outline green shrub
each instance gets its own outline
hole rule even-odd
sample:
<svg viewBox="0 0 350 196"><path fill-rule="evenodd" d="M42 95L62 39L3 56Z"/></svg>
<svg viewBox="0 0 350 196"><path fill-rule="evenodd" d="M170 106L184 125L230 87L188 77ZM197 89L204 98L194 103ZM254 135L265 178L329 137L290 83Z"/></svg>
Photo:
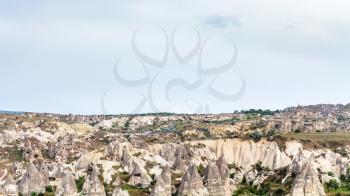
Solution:
<svg viewBox="0 0 350 196"><path fill-rule="evenodd" d="M203 165L201 164L196 168L198 169L198 173L202 176L204 176L204 171L205 169Z"/></svg>
<svg viewBox="0 0 350 196"><path fill-rule="evenodd" d="M45 186L45 191L48 192L54 192L54 190L52 186L50 185L46 187Z"/></svg>
<svg viewBox="0 0 350 196"><path fill-rule="evenodd" d="M79 179L75 180L77 190L79 191L77 192L81 192L84 184L85 182L85 177L84 176L80 176Z"/></svg>
<svg viewBox="0 0 350 196"><path fill-rule="evenodd" d="M250 138L251 138L255 141L259 141L263 136L262 132L258 130L253 131L250 135L249 134Z"/></svg>
<svg viewBox="0 0 350 196"><path fill-rule="evenodd" d="M327 171L328 176L334 177L334 176L333 172L329 171L328 173Z"/></svg>
<svg viewBox="0 0 350 196"><path fill-rule="evenodd" d="M335 180L333 179L325 183L326 188L329 190L337 190L339 187L339 183Z"/></svg>

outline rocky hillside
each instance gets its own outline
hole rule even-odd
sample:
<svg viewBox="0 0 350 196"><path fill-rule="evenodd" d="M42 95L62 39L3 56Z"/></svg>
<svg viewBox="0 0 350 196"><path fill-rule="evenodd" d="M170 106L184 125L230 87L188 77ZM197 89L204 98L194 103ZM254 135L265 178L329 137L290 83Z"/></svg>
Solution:
<svg viewBox="0 0 350 196"><path fill-rule="evenodd" d="M98 196L111 195L115 196L142 195L164 196L169 195L211 195L215 196L242 195L346 195L350 195L350 138L347 133L349 129L349 105L318 105L314 106L288 108L282 111L249 110L228 114L206 115L155 114L142 115L96 116L41 114L28 113L18 114L0 114L0 192L4 195L90 195Z"/></svg>

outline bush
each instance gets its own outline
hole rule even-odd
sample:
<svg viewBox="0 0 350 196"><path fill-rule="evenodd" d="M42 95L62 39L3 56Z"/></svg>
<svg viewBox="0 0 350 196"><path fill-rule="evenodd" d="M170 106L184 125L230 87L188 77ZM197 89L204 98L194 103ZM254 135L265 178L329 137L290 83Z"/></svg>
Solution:
<svg viewBox="0 0 350 196"><path fill-rule="evenodd" d="M50 184L49 186L45 187L45 191L48 192L54 192L53 188Z"/></svg>
<svg viewBox="0 0 350 196"><path fill-rule="evenodd" d="M129 120L125 122L124 127L126 129L128 129L130 125L130 121Z"/></svg>
<svg viewBox="0 0 350 196"><path fill-rule="evenodd" d="M328 190L337 190L339 188L339 184L336 180L332 179L333 180L328 181L325 185Z"/></svg>
<svg viewBox="0 0 350 196"><path fill-rule="evenodd" d="M328 173L327 171L328 176L334 177L334 176L333 172L329 171Z"/></svg>
<svg viewBox="0 0 350 196"><path fill-rule="evenodd" d="M202 176L204 176L204 171L205 169L203 165L201 164L196 168L198 169L198 173Z"/></svg>
<svg viewBox="0 0 350 196"><path fill-rule="evenodd" d="M262 166L262 162L260 161L258 162L254 165L251 166L259 172L264 171L270 171L270 169L266 167L264 167Z"/></svg>
<svg viewBox="0 0 350 196"><path fill-rule="evenodd" d="M85 177L84 176L80 176L79 179L75 180L77 190L79 191L77 192L81 192L84 184L85 182Z"/></svg>
<svg viewBox="0 0 350 196"><path fill-rule="evenodd" d="M261 140L261 139L263 136L262 132L258 130L253 131L250 135L249 134L250 138L251 138L255 141L257 141Z"/></svg>

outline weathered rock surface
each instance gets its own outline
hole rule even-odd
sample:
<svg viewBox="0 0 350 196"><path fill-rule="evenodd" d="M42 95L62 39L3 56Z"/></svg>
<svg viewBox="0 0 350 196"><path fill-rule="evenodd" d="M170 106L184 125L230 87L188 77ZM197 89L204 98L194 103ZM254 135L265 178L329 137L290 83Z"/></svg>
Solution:
<svg viewBox="0 0 350 196"><path fill-rule="evenodd" d="M125 190L120 189L122 188L116 188L113 192L112 196L129 196L129 193Z"/></svg>
<svg viewBox="0 0 350 196"><path fill-rule="evenodd" d="M228 196L233 194L230 191L230 187L228 182L228 184L226 183L228 179L229 178L222 178L220 174L219 169L215 163L209 163L204 172L204 179L205 187L208 189L209 195L214 196Z"/></svg>
<svg viewBox="0 0 350 196"><path fill-rule="evenodd" d="M150 176L146 173L148 172L138 164L137 163L133 171L130 176L129 181L128 179L128 184L135 186L138 186L145 187L149 186L152 180Z"/></svg>
<svg viewBox="0 0 350 196"><path fill-rule="evenodd" d="M218 158L222 153L227 160L227 162L231 164L234 163L238 166L242 167L246 170L250 170L252 165L261 162L263 167L267 167L274 170L285 167L291 164L291 159L282 151L278 147L277 143L264 140L262 140L256 143L250 140L249 141L245 141L238 139L231 139L223 140L209 140L199 141L198 143L205 145L212 149L216 154Z"/></svg>
<svg viewBox="0 0 350 196"><path fill-rule="evenodd" d="M317 170L316 170L311 162L307 162L303 167L301 171L297 176L294 182L291 193L292 196L303 196L301 195L309 196L320 195L325 196L324 188L319 179Z"/></svg>
<svg viewBox="0 0 350 196"><path fill-rule="evenodd" d="M2 185L1 186L2 192L0 189L0 193L1 193L6 196L16 196L18 193L18 188L16 182L13 178L11 174L7 174L5 178L6 178L5 183Z"/></svg>
<svg viewBox="0 0 350 196"><path fill-rule="evenodd" d="M167 196L171 195L171 173L170 168L166 166L167 167L163 168L162 172L159 176L158 175L156 179L156 183L154 186L154 188L151 195L154 196Z"/></svg>
<svg viewBox="0 0 350 196"><path fill-rule="evenodd" d="M189 196L202 196L209 195L209 194L208 190L204 187L202 179L198 172L197 167L194 165L192 165L187 171L183 177L180 185L177 192L177 195L182 196L188 195Z"/></svg>
<svg viewBox="0 0 350 196"><path fill-rule="evenodd" d="M185 172L188 168L181 156L177 156L175 161L174 162L172 166L172 169L175 171Z"/></svg>
<svg viewBox="0 0 350 196"><path fill-rule="evenodd" d="M90 196L104 196L106 195L104 187L102 183L99 179L99 170L94 164L90 164L87 171L88 175L83 186L82 193L83 194Z"/></svg>
<svg viewBox="0 0 350 196"><path fill-rule="evenodd" d="M75 181L74 177L71 172L65 172L64 175L63 179L61 183L57 188L55 195L60 196L71 196L78 195Z"/></svg>
<svg viewBox="0 0 350 196"><path fill-rule="evenodd" d="M44 192L45 192L45 188L47 185L48 179L46 179L47 174L40 173L38 169L31 163L28 163L25 175L23 176L18 185L18 191L24 194L29 194L33 192L39 193Z"/></svg>
<svg viewBox="0 0 350 196"><path fill-rule="evenodd" d="M281 181L281 190L296 195L324 195L322 184L330 180L340 181L340 177L349 176L350 148L345 142L323 143L312 140L290 139L284 135L276 136L281 132L310 132L337 131L346 132L350 131L350 105L317 105L319 106L297 107L275 112L263 111L248 111L232 114L185 115L181 114L158 114L103 116L64 115L46 114L0 115L0 171L7 169L18 180L17 184L11 177L4 179L0 175L0 191L6 194L21 192L28 195L32 192L44 192L45 186L50 185L57 186L56 195L73 195L77 192L73 177L84 176L86 180L81 194L94 195L105 195L105 189L112 195L126 195L139 191L148 191L153 195L163 196L177 193L181 195L231 195L233 189L240 188L243 178L249 186L260 187ZM260 141L247 140L246 136L256 131L264 135ZM133 185L128 192L116 187L125 188L126 184ZM293 182L292 191L288 188ZM230 138L245 136L240 139ZM137 187L143 189L131 190ZM196 166L201 169L198 173ZM154 180L149 176L155 176Z"/></svg>

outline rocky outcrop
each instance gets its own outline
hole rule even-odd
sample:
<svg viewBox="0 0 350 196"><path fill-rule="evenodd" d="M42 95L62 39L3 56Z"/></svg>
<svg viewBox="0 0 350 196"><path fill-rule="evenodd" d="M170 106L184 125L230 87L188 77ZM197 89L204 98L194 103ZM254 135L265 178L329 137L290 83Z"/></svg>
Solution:
<svg viewBox="0 0 350 196"><path fill-rule="evenodd" d="M26 172L20 181L18 185L18 191L24 194L29 194L33 192L39 193L44 192L45 192L45 188L47 185L48 179L46 179L46 174L44 174L40 173L36 167L31 163L28 163L28 165L26 171Z"/></svg>
<svg viewBox="0 0 350 196"><path fill-rule="evenodd" d="M222 179L221 175L220 174L219 169L216 164L212 162L213 163L209 163L205 169L204 174L204 179L205 187L208 189L209 195L214 196L228 196L233 194L230 192L230 188L229 183L227 185L226 181L229 179L227 178Z"/></svg>
<svg viewBox="0 0 350 196"><path fill-rule="evenodd" d="M64 175L63 179L61 183L57 188L55 195L60 196L71 196L78 195L74 177L71 172L65 172Z"/></svg>
<svg viewBox="0 0 350 196"><path fill-rule="evenodd" d="M128 191L124 190L123 190L120 188L116 188L113 192L112 196L129 196L129 195Z"/></svg>
<svg viewBox="0 0 350 196"><path fill-rule="evenodd" d="M104 187L102 183L99 179L99 170L94 164L90 164L87 172L88 175L83 186L82 193L83 194L90 196L104 196L106 195Z"/></svg>
<svg viewBox="0 0 350 196"><path fill-rule="evenodd" d="M75 166L76 170L86 170L91 164L92 162L95 166L97 164L100 159L100 156L97 155L92 153L86 153L82 152L82 154L78 160Z"/></svg>
<svg viewBox="0 0 350 196"><path fill-rule="evenodd" d="M262 140L256 143L253 140L245 141L238 139L231 139L223 140L207 140L196 142L207 146L215 152L218 158L222 153L226 158L228 163L232 164L234 163L238 166L242 167L244 170L248 171L252 168L251 166L257 164L255 163L261 162L263 167L269 168L273 170L285 167L291 164L291 159L282 151L278 147L277 143L264 140Z"/></svg>
<svg viewBox="0 0 350 196"><path fill-rule="evenodd" d="M174 162L172 166L172 170L181 172L185 172L188 168L185 163L183 159L182 160L181 156L177 156L175 161Z"/></svg>
<svg viewBox="0 0 350 196"><path fill-rule="evenodd" d="M110 159L113 160L120 160L123 158L123 154L125 150L128 151L131 149L132 149L132 145L128 142L128 140L123 137L118 137L117 139L109 143L105 149L105 156Z"/></svg>
<svg viewBox="0 0 350 196"><path fill-rule="evenodd" d="M167 196L171 195L171 172L169 167L167 165L164 169L163 167L162 173L158 176L157 175L156 181L156 185L155 183L154 188L151 195L154 196Z"/></svg>
<svg viewBox="0 0 350 196"><path fill-rule="evenodd" d="M127 183L134 186L147 187L149 186L152 180L150 176L148 175L146 170L138 164L137 163L132 173L131 174L129 179Z"/></svg>
<svg viewBox="0 0 350 196"><path fill-rule="evenodd" d="M301 195L310 196L317 195L324 196L326 195L324 191L323 185L321 183L319 179L317 170L313 166L312 162L307 162L303 167L301 171L297 176L294 182L294 184L291 191L291 195L294 196L303 196Z"/></svg>
<svg viewBox="0 0 350 196"><path fill-rule="evenodd" d="M347 171L349 164L349 159L339 154L327 149L328 150L324 150L321 154L314 159L316 159L315 161L318 165L320 169L320 171L324 173L331 172L337 177L339 178L342 175L347 175Z"/></svg>
<svg viewBox="0 0 350 196"><path fill-rule="evenodd" d="M187 171L183 177L180 185L177 191L177 195L182 196L187 196L185 195L192 196L204 196L209 195L208 190L204 187L202 179L198 172L197 167L194 165L192 165Z"/></svg>
<svg viewBox="0 0 350 196"><path fill-rule="evenodd" d="M224 154L222 154L219 158L216 163L218 167L221 178L224 179L229 178L229 170L228 165L225 158Z"/></svg>
<svg viewBox="0 0 350 196"><path fill-rule="evenodd" d="M302 150L300 149L298 153L299 154L297 154L293 157L291 165L289 166L288 171L291 175L293 173L296 174L301 173L301 172L305 165L308 161L307 156L306 158Z"/></svg>
<svg viewBox="0 0 350 196"><path fill-rule="evenodd" d="M159 150L159 152L154 152L158 154L162 157L167 161L170 163L173 163L175 161L176 155L175 157L175 153L177 146L177 145L173 143L169 143L169 144L162 145L162 146Z"/></svg>
<svg viewBox="0 0 350 196"><path fill-rule="evenodd" d="M39 141L33 138L25 138L23 147L22 148L23 158L28 161L33 161L37 159L42 158L42 155L41 150L42 146Z"/></svg>
<svg viewBox="0 0 350 196"><path fill-rule="evenodd" d="M249 171L244 175L244 176L246 180L247 183L251 183L251 182L255 181L258 175L258 171L254 169Z"/></svg>
<svg viewBox="0 0 350 196"><path fill-rule="evenodd" d="M233 183L236 185L240 184L243 180L244 178L244 171L239 169L240 170L237 170L233 173L235 174L233 178Z"/></svg>
<svg viewBox="0 0 350 196"><path fill-rule="evenodd" d="M18 194L18 190L16 182L13 178L11 174L9 174L4 178L6 178L5 183L1 186L2 190L2 192L0 189L0 193L4 194L2 195L11 196L16 196Z"/></svg>
<svg viewBox="0 0 350 196"><path fill-rule="evenodd" d="M41 175L42 179L45 184L48 184L49 182L49 170L47 164L43 163L39 163L37 166L37 169L38 171Z"/></svg>
<svg viewBox="0 0 350 196"><path fill-rule="evenodd" d="M53 158L58 161L62 162L66 161L67 155L66 144L67 146L67 137L62 137L64 138L59 138L56 143L53 144L49 149L49 154L51 158Z"/></svg>

